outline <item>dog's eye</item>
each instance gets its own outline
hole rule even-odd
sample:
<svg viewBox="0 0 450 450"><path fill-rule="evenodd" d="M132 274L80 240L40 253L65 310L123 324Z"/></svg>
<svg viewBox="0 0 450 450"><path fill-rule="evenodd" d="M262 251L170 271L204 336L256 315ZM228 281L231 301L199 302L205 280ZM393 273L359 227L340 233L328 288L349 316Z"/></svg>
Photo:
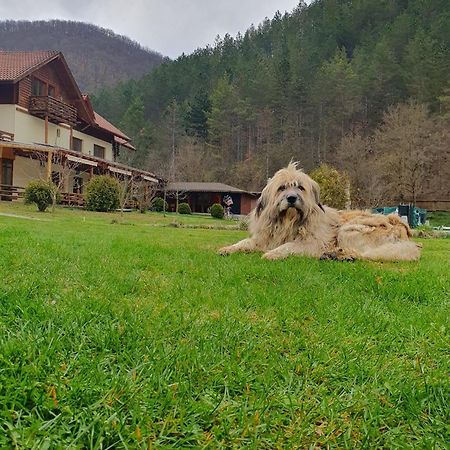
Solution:
<svg viewBox="0 0 450 450"><path fill-rule="evenodd" d="M302 191L305 191L305 188L303 186L299 185L298 184L298 188Z"/></svg>
<svg viewBox="0 0 450 450"><path fill-rule="evenodd" d="M281 185L278 189L278 191L283 191L287 188L286 187L285 185Z"/></svg>

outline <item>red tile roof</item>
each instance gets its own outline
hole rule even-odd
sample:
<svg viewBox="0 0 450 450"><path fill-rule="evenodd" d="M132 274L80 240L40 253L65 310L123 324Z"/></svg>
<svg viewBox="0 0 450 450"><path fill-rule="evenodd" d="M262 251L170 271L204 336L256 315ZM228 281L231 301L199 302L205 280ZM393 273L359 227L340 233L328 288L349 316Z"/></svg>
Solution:
<svg viewBox="0 0 450 450"><path fill-rule="evenodd" d="M0 81L18 81L29 73L46 64L59 56L64 61L62 54L57 51L8 51L0 50ZM90 120L94 119L95 125L111 133L122 141L117 140L120 144L132 149L135 148L129 143L130 138L104 118L93 111L88 95L82 95L81 104L85 109ZM71 74L70 69L66 67L68 73L72 79L75 88L79 96L80 93L77 85Z"/></svg>
<svg viewBox="0 0 450 450"><path fill-rule="evenodd" d="M94 111L95 123L101 128L112 133L113 134L127 141L130 141L130 138L127 136L121 131L100 115Z"/></svg>
<svg viewBox="0 0 450 450"><path fill-rule="evenodd" d="M136 148L128 141L117 136L114 137L114 138L116 142L123 146L132 150L136 150Z"/></svg>
<svg viewBox="0 0 450 450"><path fill-rule="evenodd" d="M6 51L0 50L0 81L15 81L23 77L40 66L50 61L59 55L59 51Z"/></svg>

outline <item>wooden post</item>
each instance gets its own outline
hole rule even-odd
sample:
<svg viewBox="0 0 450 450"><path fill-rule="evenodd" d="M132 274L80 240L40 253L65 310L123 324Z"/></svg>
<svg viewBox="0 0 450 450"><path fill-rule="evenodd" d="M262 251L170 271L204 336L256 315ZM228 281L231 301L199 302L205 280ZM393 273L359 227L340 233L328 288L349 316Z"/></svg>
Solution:
<svg viewBox="0 0 450 450"><path fill-rule="evenodd" d="M45 144L48 144L48 117L46 114L45 119Z"/></svg>
<svg viewBox="0 0 450 450"><path fill-rule="evenodd" d="M48 151L47 156L47 181L51 182L52 168L52 159L53 153L52 151Z"/></svg>

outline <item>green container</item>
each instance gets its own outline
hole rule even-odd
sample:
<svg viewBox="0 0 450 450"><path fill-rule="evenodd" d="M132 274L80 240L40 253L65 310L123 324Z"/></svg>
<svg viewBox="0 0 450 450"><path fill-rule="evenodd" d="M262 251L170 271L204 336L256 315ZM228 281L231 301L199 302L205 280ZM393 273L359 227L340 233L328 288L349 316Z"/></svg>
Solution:
<svg viewBox="0 0 450 450"><path fill-rule="evenodd" d="M399 205L396 207L379 207L372 210L372 212L386 215L394 213L399 215L400 217L405 216L407 217L409 226L412 228L425 224L427 211L424 209L412 206L413 205Z"/></svg>

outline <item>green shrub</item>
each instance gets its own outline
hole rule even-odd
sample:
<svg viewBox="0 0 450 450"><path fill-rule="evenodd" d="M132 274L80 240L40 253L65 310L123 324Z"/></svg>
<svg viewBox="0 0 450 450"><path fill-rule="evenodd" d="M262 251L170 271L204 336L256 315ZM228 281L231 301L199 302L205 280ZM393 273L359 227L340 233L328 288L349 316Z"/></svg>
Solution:
<svg viewBox="0 0 450 450"><path fill-rule="evenodd" d="M165 202L163 198L159 197L155 197L152 201L150 207L151 211L161 212L165 210L166 211L168 210L168 206L167 202Z"/></svg>
<svg viewBox="0 0 450 450"><path fill-rule="evenodd" d="M89 210L100 211L104 212L113 210L119 208L120 188L119 182L115 179L105 175L93 177L87 184L84 198L85 200L85 207Z"/></svg>
<svg viewBox="0 0 450 450"><path fill-rule="evenodd" d="M184 202L185 203L180 203L178 206L178 213L181 214L192 214L192 211L189 204Z"/></svg>
<svg viewBox="0 0 450 450"><path fill-rule="evenodd" d="M212 217L220 219L223 219L224 215L224 209L222 205L218 203L214 203L210 208L210 213Z"/></svg>
<svg viewBox="0 0 450 450"><path fill-rule="evenodd" d="M320 197L321 203L334 208L340 209L344 209L349 199L349 181L348 177L331 166L323 164L310 173L311 178L315 180L320 185Z"/></svg>
<svg viewBox="0 0 450 450"><path fill-rule="evenodd" d="M31 181L27 186L24 192L24 199L26 204L35 203L37 206L39 211L43 212L52 204L52 200L57 188L53 183L40 180Z"/></svg>

